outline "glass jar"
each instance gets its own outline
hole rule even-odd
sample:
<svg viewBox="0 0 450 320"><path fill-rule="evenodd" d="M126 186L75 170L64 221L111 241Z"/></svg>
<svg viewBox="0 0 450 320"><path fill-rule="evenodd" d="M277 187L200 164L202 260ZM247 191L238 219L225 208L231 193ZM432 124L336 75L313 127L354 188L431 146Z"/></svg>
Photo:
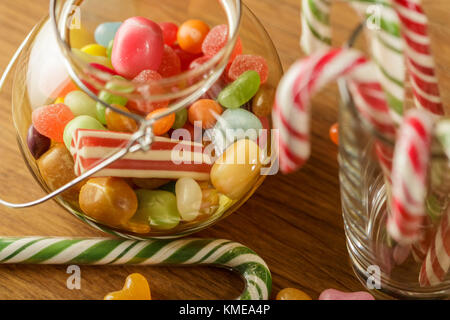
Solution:
<svg viewBox="0 0 450 320"><path fill-rule="evenodd" d="M411 246L403 246L395 242L386 231L386 220L390 213L389 198L390 185L385 179L376 154L376 149L384 146L390 149L394 148L394 142L367 125L356 110L344 80L339 80L341 99L339 111L339 155L341 199L347 246L352 266L359 280L376 296L380 298L433 299L448 299L450 295L450 273L441 283L431 286L420 286L419 276L429 245L434 239L432 232L439 226L440 218L432 217L434 210L446 214L450 191L442 182L448 180L448 159L437 146L433 146L432 164L427 209L431 219L423 226L421 240ZM438 74L445 74L445 67L450 61L447 57L439 53L436 56ZM350 44L364 50L366 46L365 40L359 37L362 27L354 33ZM414 103L410 84L405 84L406 97L404 109L414 108ZM437 196L439 189L445 188L445 194ZM445 82L440 88L445 89Z"/></svg>
<svg viewBox="0 0 450 320"><path fill-rule="evenodd" d="M47 193L53 192L77 176L81 176L125 150L114 167L114 161L94 175L100 179L87 178L54 199L65 209L90 225L106 232L123 237L138 239L181 237L206 228L234 212L252 195L266 177L258 171L271 168L270 131L271 126L270 109L274 98L275 88L282 74L281 62L271 40L261 24L249 9L238 0L209 1L205 0L167 1L141 0L111 0L106 4L100 0L73 1L69 0L50 0L50 15L37 24L22 44L7 70L1 94L7 97L11 94L13 119L21 152L32 174ZM94 34L98 25L107 22L123 21L136 16L142 16L157 22L171 21L179 25L188 19L199 19L210 26L227 25L229 32L225 37L226 43L215 55L190 68L182 64L202 56L191 53L188 58L186 52L174 43L170 52L175 52L180 59L182 72L157 78L136 80L131 77L118 77L111 64L110 56L86 54L86 45L95 43ZM264 130L257 133L266 135L257 137L241 136L232 141L218 139L216 128L199 128L185 124L181 135L173 128L167 133L156 134L156 125L174 113L178 115L200 99L216 100L218 95L231 81L227 76L232 61L241 42L243 46L243 53L265 57L269 70L267 82L260 85L257 95L239 109L252 114L253 108L266 109L265 113L256 117ZM36 109L61 102L68 103L67 95L79 90L96 108L86 112L98 121L95 125L73 131L67 143L52 140L49 151L37 158L29 147L30 129ZM236 188L223 187L221 174L232 172L228 170L215 170L216 180L197 167L175 167L168 165L175 160L153 148L165 148L168 143L178 142L181 136L194 151L197 146L202 152L198 165L214 170L216 160L239 147L239 140L244 140L244 151L258 143L258 162L239 166L253 175L251 179L232 180ZM157 216L125 220L119 223L108 218L112 212L98 213L97 204L117 208L127 203L125 196L131 190L137 194L138 212L146 205L152 207ZM191 194L201 203L201 209L194 218L184 219L179 210L178 192L183 192L184 200L189 205ZM133 129L125 135L113 135L124 130L111 129L109 120L119 118L121 123L132 124ZM92 137L98 122L103 125L91 147L95 147L89 157L81 143ZM183 158L177 165L183 166L198 155L183 149L178 155ZM105 197L114 197L109 204L91 190L108 190L113 192ZM69 161L74 160L75 175L57 159ZM90 203L81 205L80 192L85 192ZM151 117L146 114L162 107L164 111ZM205 149L212 144L211 157L205 158ZM169 202L170 209L157 207L160 202ZM180 187L176 181L183 177L189 179ZM209 139L192 141L200 135ZM114 146L107 146L109 139L114 139ZM57 165L65 172L54 172ZM89 137L83 140L82 129ZM215 121L219 122L226 117L221 116Z"/></svg>

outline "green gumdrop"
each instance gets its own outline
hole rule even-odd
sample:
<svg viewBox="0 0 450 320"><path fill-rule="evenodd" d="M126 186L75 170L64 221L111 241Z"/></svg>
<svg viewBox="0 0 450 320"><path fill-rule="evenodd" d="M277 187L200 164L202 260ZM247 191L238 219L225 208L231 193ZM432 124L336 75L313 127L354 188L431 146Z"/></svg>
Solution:
<svg viewBox="0 0 450 320"><path fill-rule="evenodd" d="M83 115L84 116L79 116L75 118L66 125L63 136L65 145L69 150L71 144L74 132L78 129L104 130L106 130L104 126L97 120L91 116Z"/></svg>
<svg viewBox="0 0 450 320"><path fill-rule="evenodd" d="M188 112L185 108L175 113L175 121L173 127L172 125L172 129L179 129L183 127L187 121L188 117Z"/></svg>
<svg viewBox="0 0 450 320"><path fill-rule="evenodd" d="M250 70L242 74L238 79L222 90L218 97L218 102L223 106L229 109L235 109L240 107L249 101L255 96L258 91L260 87L261 80L259 74L255 71Z"/></svg>
<svg viewBox="0 0 450 320"><path fill-rule="evenodd" d="M114 40L111 40L108 45L106 50L107 54L107 56L110 60L111 58L113 47Z"/></svg>
<svg viewBox="0 0 450 320"><path fill-rule="evenodd" d="M85 93L78 90L76 90L71 92L65 97L64 102L71 110L75 117L83 115L87 115L96 118L97 113L96 112L96 102L92 99Z"/></svg>
<svg viewBox="0 0 450 320"><path fill-rule="evenodd" d="M107 90L103 90L99 93L98 98L103 101L110 105L114 104L124 106L127 104L128 100L126 97L121 96L110 93L110 91L124 93L129 93L133 91L134 87L120 83L117 83L117 81L126 81L125 79L119 76L114 76L112 80L106 84L105 89ZM99 101L96 105L96 114L97 118L102 124L106 124L106 117L105 113L107 108L102 104Z"/></svg>
<svg viewBox="0 0 450 320"><path fill-rule="evenodd" d="M180 223L180 215L177 208L177 204L175 195L168 191L140 189L136 191L139 205L136 213L132 220L135 221L148 222L151 227L160 230L167 230L175 228Z"/></svg>

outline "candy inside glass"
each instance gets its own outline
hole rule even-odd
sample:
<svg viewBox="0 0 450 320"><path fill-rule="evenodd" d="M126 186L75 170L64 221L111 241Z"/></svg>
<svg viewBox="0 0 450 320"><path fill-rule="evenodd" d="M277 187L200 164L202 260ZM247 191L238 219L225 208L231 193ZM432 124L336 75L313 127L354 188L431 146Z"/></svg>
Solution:
<svg viewBox="0 0 450 320"><path fill-rule="evenodd" d="M182 1L123 1L117 0L109 1L107 6L101 0L71 1L50 1L50 17L46 17L35 27L26 40L11 75L13 120L17 130L19 145L26 162L34 177L48 193L73 179L72 169L79 173L85 172L78 165L75 157L81 154L69 152L73 146L75 131L65 134L63 142L51 141L50 151L38 157L32 153L27 141L32 120L32 112L42 106L58 103L58 98L68 99L68 94L74 91L84 91L96 105L92 115L100 121L97 110L103 110L104 122L111 118L122 127L137 130L149 111L139 106L164 106L167 114L181 111L201 99L216 100L229 81L224 80L237 43L242 40L243 54L261 55L268 63L269 76L255 97L236 111L254 114L255 105L267 109L260 119L264 129L271 129L270 109L274 96L274 89L282 73L280 61L272 42L261 24L248 8L239 1L212 1L204 0ZM260 174L260 169L269 169L273 162L260 162L233 169L226 166L218 168L214 177L204 178L204 172L185 176L191 180L175 186L180 174L166 176L167 168L151 177L141 176L137 167L134 175L110 178L105 172L100 172L95 179L88 179L56 198L57 202L70 212L89 224L103 231L124 237L139 238L168 238L184 236L208 227L237 210L255 191L263 181L265 176ZM210 26L227 25L230 33L225 46L215 56L192 70L153 81L140 83L112 75L110 63L103 58L88 56L79 49L95 42L94 33L100 23L124 21L134 16L142 16L157 22L173 22L178 25L189 19L199 19ZM142 212L148 206L157 213L150 225L141 219L128 221L119 224L109 216L107 208L111 206L111 214L118 207L135 213L134 204L106 202L87 192L83 198L86 203L81 205L80 191L88 189L113 190L107 195L121 199L132 189L139 201L137 213ZM183 195L188 198L199 185L202 191L202 212L193 219L173 218L178 200L176 196L178 188L184 189ZM221 148L214 148L213 154L226 151L228 147L236 146L229 153L247 149L265 139L267 148L263 151L265 159L271 159L270 130L266 130L266 138L253 141L248 137L233 144L218 139L213 130L211 141L203 144L203 149L211 144L221 144ZM101 162L128 144L124 142L114 146L107 151L96 149L94 165ZM228 112L229 121L234 122L240 119L235 112ZM90 120L82 124L90 129L96 129L97 123ZM167 144L165 135L153 139L162 145ZM134 105L126 104L126 109L119 103L124 100L133 101ZM194 135L206 133L201 130L187 130ZM63 165L69 163L75 158L74 169ZM107 131L124 131L110 129L113 125L106 123ZM162 202L170 204L161 209L157 206ZM100 206L103 214L85 214L98 212ZM211 202L209 206L204 206L205 199ZM192 180L198 179L197 184L192 186ZM123 138L120 132L117 141ZM110 100L112 95L119 99Z"/></svg>

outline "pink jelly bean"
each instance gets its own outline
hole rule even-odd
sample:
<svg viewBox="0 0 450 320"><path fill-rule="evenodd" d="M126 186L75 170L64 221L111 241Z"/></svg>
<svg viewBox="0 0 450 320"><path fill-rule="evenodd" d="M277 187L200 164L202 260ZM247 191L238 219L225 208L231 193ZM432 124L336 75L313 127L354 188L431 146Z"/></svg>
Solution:
<svg viewBox="0 0 450 320"><path fill-rule="evenodd" d="M164 22L159 24L161 28L163 33L164 43L167 45L171 46L175 43L177 39L178 27L176 24L169 22Z"/></svg>
<svg viewBox="0 0 450 320"><path fill-rule="evenodd" d="M268 77L269 71L268 65L266 59L260 56L252 55L238 55L232 63L228 72L228 77L233 81L237 80L241 75L247 71L253 70L259 73L261 80L261 84L263 84L267 81Z"/></svg>
<svg viewBox="0 0 450 320"><path fill-rule="evenodd" d="M320 294L319 299L320 300L375 300L375 299L372 295L368 293L363 291L350 293L344 292L334 289L327 289Z"/></svg>
<svg viewBox="0 0 450 320"><path fill-rule="evenodd" d="M158 24L143 17L133 17L125 21L118 30L115 36L111 59L112 64L116 72L125 78L132 79L138 75L142 70L158 70L162 60L164 49L164 43L162 31Z"/></svg>

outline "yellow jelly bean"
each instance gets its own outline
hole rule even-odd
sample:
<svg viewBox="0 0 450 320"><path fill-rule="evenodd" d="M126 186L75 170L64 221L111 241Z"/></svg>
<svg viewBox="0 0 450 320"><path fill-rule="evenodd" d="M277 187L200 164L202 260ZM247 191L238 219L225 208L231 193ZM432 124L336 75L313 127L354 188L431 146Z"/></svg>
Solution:
<svg viewBox="0 0 450 320"><path fill-rule="evenodd" d="M225 152L215 163L211 171L211 181L214 187L221 193L234 200L241 198L251 187L251 186L259 175L262 165L260 160L261 150L257 144L250 140L244 139L236 142L228 148Z"/></svg>
<svg viewBox="0 0 450 320"><path fill-rule="evenodd" d="M311 297L304 292L300 290L293 288L287 288L282 290L276 295L276 300L312 300Z"/></svg>
<svg viewBox="0 0 450 320"><path fill-rule="evenodd" d="M100 56L105 57L107 56L106 49L106 48L98 44L90 44L84 47L80 50L88 54L95 56Z"/></svg>
<svg viewBox="0 0 450 320"><path fill-rule="evenodd" d="M54 104L60 104L64 103L64 99L65 101L64 97L58 97L54 102Z"/></svg>
<svg viewBox="0 0 450 320"><path fill-rule="evenodd" d="M83 47L92 43L95 43L94 35L82 27L78 28L71 28L70 31L70 42L71 48L81 49Z"/></svg>
<svg viewBox="0 0 450 320"><path fill-rule="evenodd" d="M95 63L100 64L107 67L111 69L113 68L110 59L100 56L95 56L82 51L78 49L72 49L72 52L80 59L89 64L91 63Z"/></svg>

